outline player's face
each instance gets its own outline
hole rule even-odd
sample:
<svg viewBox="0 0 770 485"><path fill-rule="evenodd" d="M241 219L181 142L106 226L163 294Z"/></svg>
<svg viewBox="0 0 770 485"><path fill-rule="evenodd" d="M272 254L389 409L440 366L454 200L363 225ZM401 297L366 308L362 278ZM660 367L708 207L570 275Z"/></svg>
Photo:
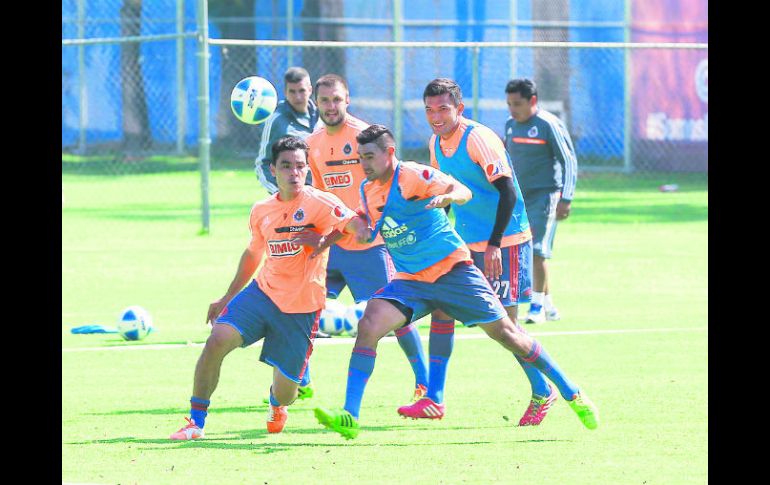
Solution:
<svg viewBox="0 0 770 485"><path fill-rule="evenodd" d="M366 177L370 181L377 180L388 181L393 170L393 156L395 151L395 147L388 147L384 150L379 147L376 143L367 143L358 147L359 158Z"/></svg>
<svg viewBox="0 0 770 485"><path fill-rule="evenodd" d="M295 83L286 83L284 92L286 100L292 107L296 111L300 113L306 113L307 111L308 102L312 93L312 87L309 78L305 78Z"/></svg>
<svg viewBox="0 0 770 485"><path fill-rule="evenodd" d="M522 97L520 93L507 93L507 103L509 111L514 120L518 122L525 122L534 114L536 109L535 106L537 101L537 97L533 95L531 99L527 100L526 98Z"/></svg>
<svg viewBox="0 0 770 485"><path fill-rule="evenodd" d="M459 125L459 117L462 113L464 109L464 105L461 101L456 107L450 93L446 93L438 96L429 96L424 99L426 118L434 134L444 137L448 137L456 130Z"/></svg>
<svg viewBox="0 0 770 485"><path fill-rule="evenodd" d="M335 83L333 87L323 86L319 86L316 96L320 117L327 126L337 126L345 120L347 109L350 102L348 93L342 85Z"/></svg>
<svg viewBox="0 0 770 485"><path fill-rule="evenodd" d="M304 186L308 170L306 155L303 150L285 150L279 153L275 165L270 164L271 173L276 179L279 190L283 195L297 193Z"/></svg>

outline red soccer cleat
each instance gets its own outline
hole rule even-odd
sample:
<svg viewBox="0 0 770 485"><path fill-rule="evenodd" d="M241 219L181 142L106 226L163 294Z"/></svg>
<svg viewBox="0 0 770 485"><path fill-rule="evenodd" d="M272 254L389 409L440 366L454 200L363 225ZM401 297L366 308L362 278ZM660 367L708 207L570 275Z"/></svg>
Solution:
<svg viewBox="0 0 770 485"><path fill-rule="evenodd" d="M519 422L519 426L535 426L540 424L546 416L547 412L558 397L556 390L549 383L550 393L547 397L538 398L533 396L527 409Z"/></svg>
<svg viewBox="0 0 770 485"><path fill-rule="evenodd" d="M287 420L288 415L287 410L287 406L276 406L270 405L267 422L267 429L269 433L280 433L283 429Z"/></svg>
<svg viewBox="0 0 770 485"><path fill-rule="evenodd" d="M436 403L431 399L427 397L423 397L413 404L407 406L403 406L398 409L398 414L404 417L409 417L413 419L418 419L422 418L431 419L440 419L444 417L445 405L443 404Z"/></svg>

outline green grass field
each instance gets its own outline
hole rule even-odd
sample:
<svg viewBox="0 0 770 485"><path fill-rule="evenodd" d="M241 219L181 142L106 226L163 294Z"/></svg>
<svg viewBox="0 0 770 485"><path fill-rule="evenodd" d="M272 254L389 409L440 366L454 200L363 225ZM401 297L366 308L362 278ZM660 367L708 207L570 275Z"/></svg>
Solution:
<svg viewBox="0 0 770 485"><path fill-rule="evenodd" d="M313 406L341 406L352 339L320 339L311 361L317 396L291 406L287 427L280 436L265 433L266 396L272 370L258 361L259 346L236 350L226 359L206 424L206 440L182 443L167 441L168 435L181 427L188 412L194 366L209 330L204 321L208 304L222 295L233 275L241 252L248 241L247 219L251 203L265 195L249 170L213 170L211 177L211 233L201 237L199 174L188 171L117 176L85 175L65 170L62 181L65 204L62 211L62 482L167 484L296 483L524 483L531 480L577 484L700 484L708 482L708 283L708 190L704 177L682 176L626 178L587 175L580 180L571 218L559 226L552 269L553 294L564 319L528 327L574 381L584 388L601 410L601 428L587 431L561 399L541 426L529 429L515 426L528 401L529 385L510 354L476 330L459 328L447 382L447 416L439 422L403 421L394 410L408 401L413 384L411 371L396 342L389 338L380 343L376 367L363 401L360 438L349 442L325 430L313 419ZM87 324L113 325L121 309L136 303L152 312L157 330L144 341L127 343L114 334L72 335L69 328ZM656 186L669 182L680 183L680 192L660 193Z"/></svg>

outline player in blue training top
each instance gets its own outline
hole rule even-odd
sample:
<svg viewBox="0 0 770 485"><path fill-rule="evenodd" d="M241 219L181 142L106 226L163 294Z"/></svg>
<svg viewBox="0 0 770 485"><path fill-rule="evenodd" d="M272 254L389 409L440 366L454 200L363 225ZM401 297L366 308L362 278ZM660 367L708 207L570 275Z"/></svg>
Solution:
<svg viewBox="0 0 770 485"><path fill-rule="evenodd" d="M452 79L438 78L427 84L423 96L427 120L434 132L429 143L431 165L448 174L471 189L474 198L466 204L453 207L456 231L468 245L475 263L489 279L512 322L518 325L518 304L529 303L531 294L531 280L532 238L523 198L507 152L498 135L488 127L462 116L464 108L460 86ZM516 356L530 383L532 394L529 405L519 422L519 426L540 425L558 395L539 370ZM441 310L432 314L432 329L430 345L431 375L441 379L446 373L446 361L451 353L454 323Z"/></svg>
<svg viewBox="0 0 770 485"><path fill-rule="evenodd" d="M392 281L372 296L359 323L358 333L350 360L344 409L315 408L315 414L320 423L348 439L356 437L360 430L358 421L363 393L374 368L378 341L387 333L419 319L439 308L468 326L478 326L493 339L543 372L554 384L587 428L594 429L598 426L598 410L580 389L568 379L541 345L512 322L484 275L473 263L469 249L451 225L443 208L449 204L463 205L472 198L471 190L439 170L412 162L401 162L395 158L395 141L390 131L382 125L371 125L357 136L358 150L367 180L361 186L361 206L358 210L374 228L370 230L357 223L357 234L360 240L370 240L378 233L382 235L397 271ZM444 405L424 396L403 415L439 419L444 416ZM428 396L434 395L437 382L429 377ZM315 251L329 246L334 238L330 238Z"/></svg>
<svg viewBox="0 0 770 485"><path fill-rule="evenodd" d="M571 138L565 126L558 117L538 107L537 87L532 80L524 78L509 81L505 89L509 111L511 115L505 126L505 146L513 163L514 171L519 181L533 233L533 287L532 300L526 323L540 323L546 320L560 320L560 315L552 301L546 260L551 258L557 222L565 219L569 216L577 180L577 160Z"/></svg>

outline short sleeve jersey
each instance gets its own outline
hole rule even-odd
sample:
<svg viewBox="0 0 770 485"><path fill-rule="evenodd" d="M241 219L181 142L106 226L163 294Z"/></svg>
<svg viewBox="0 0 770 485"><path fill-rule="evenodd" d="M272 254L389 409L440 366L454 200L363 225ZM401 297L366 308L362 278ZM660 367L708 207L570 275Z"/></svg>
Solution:
<svg viewBox="0 0 770 485"><path fill-rule="evenodd" d="M302 246L291 241L296 233L306 229L326 235L334 229L342 231L347 224L355 215L337 196L305 185L299 195L291 201L282 201L278 193L252 206L249 225L251 232L250 250L258 255L266 255L266 259L256 278L258 285L284 313L309 313L324 308L326 291L326 270L328 259L328 251L313 259L308 258L314 248L307 246Z"/></svg>
<svg viewBox="0 0 770 485"><path fill-rule="evenodd" d="M424 199L427 206L430 199L435 196L446 193L446 188L454 182L452 178L444 173L425 165L413 162L403 161L401 165L398 183L404 199ZM431 283L451 270L453 266L459 262L472 261L469 250L466 246L462 246L437 263L414 274L397 271L393 279L411 280ZM393 177L388 182L381 184L377 181L364 185L364 192L367 198L368 214L373 227L380 218L393 182ZM363 212L364 206L359 206L358 211Z"/></svg>
<svg viewBox="0 0 770 485"><path fill-rule="evenodd" d="M490 184L501 177L512 177L512 170L510 165L507 161L507 154L503 142L493 130L475 121L460 116L458 128L449 139L440 139L440 145L442 152L445 156L452 156L457 150L463 135L469 125L475 126L469 135L466 145L469 157L482 168ZM528 230L521 233L503 237L500 247L506 247L524 242L531 238L531 232ZM440 169L434 149L436 136L435 134L430 137L429 146L431 166ZM469 248L474 251L483 252L486 248L487 242L468 243ZM490 233L494 224L495 214L490 214L489 227Z"/></svg>
<svg viewBox="0 0 770 485"><path fill-rule="evenodd" d="M341 129L333 135L329 135L324 127L317 129L306 140L310 148L309 152L308 161L312 175L313 186L325 191L332 193L341 199L346 206L353 208L360 204L359 188L362 182L366 178L359 158L356 137L360 132L367 128L369 124L348 114ZM346 235L336 243L342 248L349 250L363 250L383 243L382 237L378 235L372 243L364 244L358 243L354 235Z"/></svg>

